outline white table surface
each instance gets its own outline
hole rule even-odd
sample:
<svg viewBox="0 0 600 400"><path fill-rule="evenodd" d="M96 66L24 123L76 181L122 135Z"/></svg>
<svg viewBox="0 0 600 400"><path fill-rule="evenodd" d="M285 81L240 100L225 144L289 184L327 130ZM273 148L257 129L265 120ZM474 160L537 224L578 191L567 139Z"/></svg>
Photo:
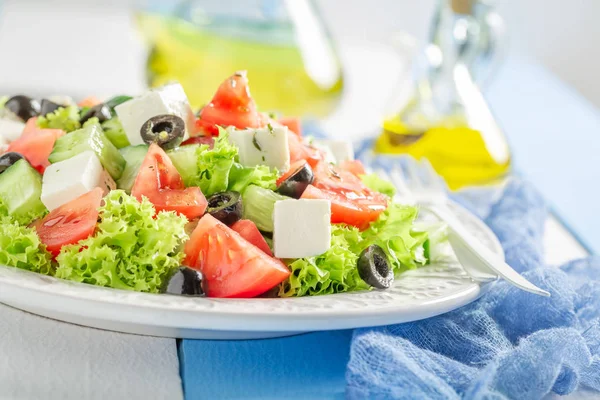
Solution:
<svg viewBox="0 0 600 400"><path fill-rule="evenodd" d="M0 354L14 354L12 359L0 357L0 399L39 399L100 398L122 399L179 399L182 394L175 340L136 336L96 330L49 320L0 305ZM53 93L70 93L80 97L88 94L107 95L124 92L137 93L143 89L143 66L140 62L143 52L131 24L130 15L100 4L91 12L92 3L85 3L85 8L77 7L78 2L70 2L69 12L57 12L55 2L28 2L13 0L5 1L0 18L0 55L4 55L0 64L0 92ZM376 95L376 89L389 84L389 76L397 77L406 64L388 53L384 46L364 45L347 48L343 54L348 66L348 100L364 99L373 110L384 106L386 96ZM547 263L555 265L587 255L585 251L577 242L554 218L549 218L545 240ZM340 111L334 120L327 123L332 132L348 132L353 129L358 133L380 118L380 110L359 121L352 121L356 105ZM69 44L57 59L54 44L66 37ZM21 43L43 43L34 51L22 51ZM111 49L111 57L96 56L94 47ZM387 62L376 63L372 58L356 56L365 50ZM111 29L85 29L90 26L106 25L109 19ZM358 59L371 59L372 65L358 63ZM384 69L374 73L373 63ZM31 15L36 15L35 23L31 23ZM56 62L43 62L54 58ZM49 40L42 39L51 33Z"/></svg>

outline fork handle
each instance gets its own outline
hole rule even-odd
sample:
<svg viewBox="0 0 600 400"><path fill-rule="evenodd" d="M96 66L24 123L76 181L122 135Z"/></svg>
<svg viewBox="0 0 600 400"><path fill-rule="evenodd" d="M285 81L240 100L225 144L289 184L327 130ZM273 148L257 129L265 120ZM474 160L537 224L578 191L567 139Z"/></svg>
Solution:
<svg viewBox="0 0 600 400"><path fill-rule="evenodd" d="M481 241L471 234L463 224L449 208L445 206L426 204L420 204L422 208L432 213L447 224L450 229L455 233L455 238L461 241L465 248L471 251L474 256L484 265L499 276L514 286L526 291L536 294L546 296L550 296L549 292L539 288L531 283L523 277L494 253L481 243Z"/></svg>

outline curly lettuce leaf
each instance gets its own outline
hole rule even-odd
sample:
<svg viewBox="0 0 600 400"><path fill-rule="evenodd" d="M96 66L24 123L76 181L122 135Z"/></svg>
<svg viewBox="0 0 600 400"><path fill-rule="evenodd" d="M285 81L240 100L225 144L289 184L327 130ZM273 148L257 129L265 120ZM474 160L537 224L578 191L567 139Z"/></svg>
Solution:
<svg viewBox="0 0 600 400"><path fill-rule="evenodd" d="M276 190L276 183L278 176L277 171L264 165L253 167L245 167L238 163L234 162L230 171L228 190L236 191L242 193L249 185L254 185L271 190Z"/></svg>
<svg viewBox="0 0 600 400"><path fill-rule="evenodd" d="M197 153L198 157L197 162L197 176L194 180L192 186L196 186L200 187L204 195L209 196L215 193L228 190L229 184L229 179L230 171L235 161L234 161L238 153L237 148L230 143L226 134L221 134L215 141L212 149L207 145L202 145L198 148Z"/></svg>
<svg viewBox="0 0 600 400"><path fill-rule="evenodd" d="M369 289L369 287L359 276L357 266L358 258L364 249L373 244L379 245L385 251L391 266L396 274L426 264L425 249L424 245L428 238L428 231L414 231L413 224L419 210L414 207L395 204L391 204L385 212L366 230L361 232L356 228L343 225L332 225L332 236L330 249L325 253L319 256L291 260L288 264L292 272L290 277L281 285L279 295L285 297L327 294Z"/></svg>
<svg viewBox="0 0 600 400"><path fill-rule="evenodd" d="M396 187L390 182L386 180L381 178L375 174L369 174L360 176L363 183L370 189L381 193L386 195L391 198L396 194Z"/></svg>
<svg viewBox="0 0 600 400"><path fill-rule="evenodd" d="M161 212L156 215L153 205L145 198L140 202L120 189L109 193L105 200L105 204L100 210L99 221L95 235L74 245L64 246L57 258L59 265L56 272L57 277L91 284L129 290L155 293L159 291L169 276L180 264L184 256L181 250L183 244L188 238L185 228L187 219L172 212Z"/></svg>
<svg viewBox="0 0 600 400"><path fill-rule="evenodd" d="M52 275L54 271L52 267L52 259L50 253L46 251L46 246L40 240L34 228L30 228L22 226L6 217L0 217L0 265L4 265L36 272L47 275Z"/></svg>
<svg viewBox="0 0 600 400"><path fill-rule="evenodd" d="M56 110L43 116L38 117L37 124L40 128L61 129L66 132L70 132L81 128L79 108L75 105L70 105L66 107L60 107Z"/></svg>
<svg viewBox="0 0 600 400"><path fill-rule="evenodd" d="M356 228L348 226L334 225L332 229L331 246L329 250L320 256L297 259L292 261L288 264L291 270L291 276L281 285L279 295L284 297L330 294L350 291L365 290L370 287L360 277L356 266L362 247L361 243L362 239L361 234Z"/></svg>

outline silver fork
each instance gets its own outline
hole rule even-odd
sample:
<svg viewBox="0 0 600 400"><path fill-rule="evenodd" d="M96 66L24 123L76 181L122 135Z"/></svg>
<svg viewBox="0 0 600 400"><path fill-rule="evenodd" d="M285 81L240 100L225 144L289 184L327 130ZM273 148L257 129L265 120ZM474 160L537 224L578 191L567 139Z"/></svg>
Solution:
<svg viewBox="0 0 600 400"><path fill-rule="evenodd" d="M477 281L487 281L494 280L499 276L517 288L539 295L550 296L548 292L532 284L474 237L449 207L445 183L425 158L420 161L406 158L403 169L395 165L388 173L381 168L375 171L380 177L389 179L397 188L397 201L418 205L423 209L433 214L449 226L449 239L458 259L473 279Z"/></svg>

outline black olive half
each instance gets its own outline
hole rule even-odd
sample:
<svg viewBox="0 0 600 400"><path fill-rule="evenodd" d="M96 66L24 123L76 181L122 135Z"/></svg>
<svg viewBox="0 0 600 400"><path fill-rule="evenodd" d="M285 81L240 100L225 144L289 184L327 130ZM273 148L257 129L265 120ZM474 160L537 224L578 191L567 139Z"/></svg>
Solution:
<svg viewBox="0 0 600 400"><path fill-rule="evenodd" d="M12 112L25 122L29 119L36 116L40 115L40 103L36 100L24 95L18 95L10 98L5 104L5 108Z"/></svg>
<svg viewBox="0 0 600 400"><path fill-rule="evenodd" d="M308 185L312 184L314 180L314 175L309 163L304 163L298 167L281 183L277 189L277 192L285 196L299 199L302 195Z"/></svg>
<svg viewBox="0 0 600 400"><path fill-rule="evenodd" d="M394 274L384 250L379 245L371 245L364 250L360 255L357 264L359 275L367 284L379 289L386 289L390 287L394 280Z"/></svg>
<svg viewBox="0 0 600 400"><path fill-rule="evenodd" d="M18 161L24 158L20 153L14 152L10 152L4 154L0 156L0 174L2 173Z"/></svg>
<svg viewBox="0 0 600 400"><path fill-rule="evenodd" d="M109 107L102 103L92 107L83 114L80 119L81 124L83 124L90 119L94 117L98 118L99 122L102 123L112 118L112 116Z"/></svg>
<svg viewBox="0 0 600 400"><path fill-rule="evenodd" d="M162 149L171 149L176 147L182 142L185 132L185 124L182 118L175 115L164 114L152 117L141 126L140 133L143 141L148 144L157 143Z"/></svg>
<svg viewBox="0 0 600 400"><path fill-rule="evenodd" d="M41 102L40 115L44 116L55 111L59 108L62 107L66 107L63 105L59 104L47 99L42 99Z"/></svg>
<svg viewBox="0 0 600 400"><path fill-rule="evenodd" d="M208 203L207 213L208 213L226 225L230 225L241 219L242 215L242 200L240 192L231 191L227 191L214 194L207 199Z"/></svg>
<svg viewBox="0 0 600 400"><path fill-rule="evenodd" d="M203 296L204 292L202 286L202 276L200 272L187 267L179 267L170 277L163 286L162 292L164 293L176 295L197 296Z"/></svg>

